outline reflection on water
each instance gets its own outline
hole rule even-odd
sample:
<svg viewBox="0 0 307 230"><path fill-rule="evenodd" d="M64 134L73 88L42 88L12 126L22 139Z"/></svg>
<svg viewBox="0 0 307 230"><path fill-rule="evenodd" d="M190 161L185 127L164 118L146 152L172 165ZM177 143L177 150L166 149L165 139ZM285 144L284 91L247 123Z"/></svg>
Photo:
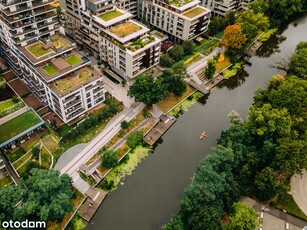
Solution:
<svg viewBox="0 0 307 230"><path fill-rule="evenodd" d="M279 45L287 39L287 37L283 36L283 35L279 33L273 35L257 50L256 55L256 56L261 57L269 57L274 53L280 53L281 51Z"/></svg>
<svg viewBox="0 0 307 230"><path fill-rule="evenodd" d="M217 87L220 88L226 87L230 90L232 90L238 87L244 83L246 79L249 75L247 71L243 68L237 72L236 76L230 78L221 82Z"/></svg>

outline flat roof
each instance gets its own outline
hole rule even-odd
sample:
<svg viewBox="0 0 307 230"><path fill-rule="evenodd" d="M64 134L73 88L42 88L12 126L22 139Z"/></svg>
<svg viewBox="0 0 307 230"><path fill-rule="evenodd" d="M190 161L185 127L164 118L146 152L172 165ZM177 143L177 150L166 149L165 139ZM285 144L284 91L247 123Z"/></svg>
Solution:
<svg viewBox="0 0 307 230"><path fill-rule="evenodd" d="M55 56L64 51L74 48L77 45L71 41L66 37L62 35L55 35L50 38L50 42L45 44L42 40L36 41L32 43L25 46L19 46L19 48L26 57L36 64L47 60Z"/></svg>
<svg viewBox="0 0 307 230"><path fill-rule="evenodd" d="M194 6L199 4L202 1L196 0L182 0L181 3L182 4L175 4L175 2L181 2L179 1L180 0L176 1L172 0L174 1L170 1L170 5L175 9L179 10L180 11L184 11Z"/></svg>
<svg viewBox="0 0 307 230"><path fill-rule="evenodd" d="M60 57L55 58L50 60L48 63L43 63L45 64L38 67L36 69L44 79L48 82L50 82L62 77L64 75L83 65L86 65L90 63L90 59L84 56L80 53L75 50L74 50L69 54L63 55ZM43 67L47 65L51 65L57 70L53 74L49 74ZM73 55L74 55L81 60L78 62L73 63L72 65L67 62L67 58L68 59Z"/></svg>
<svg viewBox="0 0 307 230"><path fill-rule="evenodd" d="M182 14L183 15L189 18L193 18L207 12L206 8L205 8L198 6Z"/></svg>
<svg viewBox="0 0 307 230"><path fill-rule="evenodd" d="M105 12L101 14L97 15L93 15L94 20L98 23L100 24L105 28L109 27L115 24L128 19L132 18L133 16L131 13L124 11L115 7L113 9L107 12ZM102 18L100 17L103 15L108 14L113 11L116 11L120 13L120 16L118 13L117 16L112 18L110 17L109 16L109 20L105 20Z"/></svg>
<svg viewBox="0 0 307 230"><path fill-rule="evenodd" d="M84 66L76 71L68 74L68 75L63 78L59 79L54 82L50 84L51 89L59 96L64 96L78 89L79 87L89 83L95 80L101 76L101 74L92 68L88 67L89 66Z"/></svg>
<svg viewBox="0 0 307 230"><path fill-rule="evenodd" d="M141 24L132 20L130 20L123 23L117 25L113 27L108 30L103 31L108 34L117 40L124 44L125 43L137 37L141 36L150 31L148 28Z"/></svg>
<svg viewBox="0 0 307 230"><path fill-rule="evenodd" d="M36 129L41 126L45 123L42 119L33 109L29 109L29 110L15 117L0 125L0 148L1 148L12 142L25 135L29 132Z"/></svg>

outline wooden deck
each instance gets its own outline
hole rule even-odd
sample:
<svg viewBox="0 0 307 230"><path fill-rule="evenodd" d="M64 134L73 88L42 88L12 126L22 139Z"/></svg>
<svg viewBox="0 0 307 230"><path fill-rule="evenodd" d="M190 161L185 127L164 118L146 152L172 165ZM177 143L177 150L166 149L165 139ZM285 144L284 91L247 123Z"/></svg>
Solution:
<svg viewBox="0 0 307 230"><path fill-rule="evenodd" d="M256 41L243 53L246 55L250 57L254 56L255 55L257 50L261 47L262 43L257 41Z"/></svg>
<svg viewBox="0 0 307 230"><path fill-rule="evenodd" d="M86 200L78 212L78 215L85 220L85 221L90 222L90 221L107 195L107 192L97 188L90 187L86 193L87 197L88 196Z"/></svg>
<svg viewBox="0 0 307 230"><path fill-rule="evenodd" d="M158 124L143 138L144 141L150 145L154 145L165 132L176 122L176 119L171 119L167 116L165 115L161 115L160 118L160 120Z"/></svg>

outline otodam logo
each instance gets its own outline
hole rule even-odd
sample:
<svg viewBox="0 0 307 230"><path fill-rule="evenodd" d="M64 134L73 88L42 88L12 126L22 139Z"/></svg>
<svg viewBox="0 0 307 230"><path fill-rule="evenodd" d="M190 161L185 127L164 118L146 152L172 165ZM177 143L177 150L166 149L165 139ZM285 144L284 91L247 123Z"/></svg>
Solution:
<svg viewBox="0 0 307 230"><path fill-rule="evenodd" d="M5 229L26 229L28 228L33 229L46 229L46 225L47 226L45 221L31 221L27 220L21 221L16 221L11 220L7 221L2 221L1 223L1 227Z"/></svg>

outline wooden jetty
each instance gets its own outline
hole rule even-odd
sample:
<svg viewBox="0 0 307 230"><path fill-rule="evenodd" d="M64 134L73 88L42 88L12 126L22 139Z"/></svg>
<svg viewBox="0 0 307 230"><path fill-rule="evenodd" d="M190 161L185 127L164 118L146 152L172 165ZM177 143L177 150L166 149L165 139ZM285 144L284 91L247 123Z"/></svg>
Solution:
<svg viewBox="0 0 307 230"><path fill-rule="evenodd" d="M79 211L78 210L78 215L86 221L89 222L92 218L105 198L107 194L107 192L97 188L91 187L86 191L87 198L84 203L81 207Z"/></svg>
<svg viewBox="0 0 307 230"><path fill-rule="evenodd" d="M257 41L255 41L244 53L246 55L250 57L254 56L255 55L257 50L262 46L262 43Z"/></svg>
<svg viewBox="0 0 307 230"><path fill-rule="evenodd" d="M172 117L170 117L164 114L163 113L160 117L160 120L158 124L143 138L144 141L150 145L154 145L163 134L176 122L176 119Z"/></svg>

